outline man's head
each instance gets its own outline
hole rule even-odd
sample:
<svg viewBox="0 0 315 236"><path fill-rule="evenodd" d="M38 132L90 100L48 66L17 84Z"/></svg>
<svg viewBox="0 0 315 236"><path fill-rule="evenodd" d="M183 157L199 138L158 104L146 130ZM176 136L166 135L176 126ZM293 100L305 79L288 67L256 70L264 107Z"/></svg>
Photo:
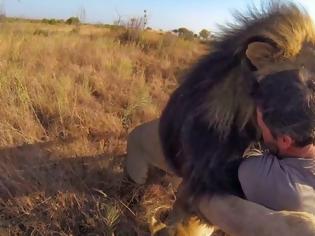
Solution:
<svg viewBox="0 0 315 236"><path fill-rule="evenodd" d="M298 70L291 70L279 72L266 76L260 83L259 92L256 98L257 100L257 121L262 132L265 144L273 151L279 152L281 154L288 154L292 148L302 148L315 143L315 77L303 69Z"/></svg>

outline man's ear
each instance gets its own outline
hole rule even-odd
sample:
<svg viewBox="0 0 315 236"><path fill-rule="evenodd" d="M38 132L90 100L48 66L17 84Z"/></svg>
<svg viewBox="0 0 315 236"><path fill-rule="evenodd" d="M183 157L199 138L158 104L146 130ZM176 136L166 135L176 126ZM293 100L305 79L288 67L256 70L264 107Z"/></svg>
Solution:
<svg viewBox="0 0 315 236"><path fill-rule="evenodd" d="M281 53L281 51L277 48L269 43L263 42L253 42L249 43L245 52L246 56L253 66L255 66L257 70L259 70L263 68L267 65L273 63L276 59L280 57Z"/></svg>
<svg viewBox="0 0 315 236"><path fill-rule="evenodd" d="M288 135L282 135L278 137L277 136L277 141L279 149L284 150L286 150L290 148L294 145L294 140Z"/></svg>

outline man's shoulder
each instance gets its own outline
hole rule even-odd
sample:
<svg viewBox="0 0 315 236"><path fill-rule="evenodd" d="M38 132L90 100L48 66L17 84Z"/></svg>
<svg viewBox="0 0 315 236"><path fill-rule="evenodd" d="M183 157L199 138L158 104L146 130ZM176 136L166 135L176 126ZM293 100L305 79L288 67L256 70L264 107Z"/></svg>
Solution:
<svg viewBox="0 0 315 236"><path fill-rule="evenodd" d="M258 203L270 208L277 210L297 208L300 203L300 196L290 172L276 156L269 154L265 154L258 157L252 157L247 159L242 162L239 168L238 175L243 191L247 199Z"/></svg>
<svg viewBox="0 0 315 236"><path fill-rule="evenodd" d="M310 179L313 181L315 186L315 160L310 159L296 158L293 157L289 158L283 158L281 159L276 156L272 154L267 153L259 156L247 158L241 163L239 167L238 174L240 179L246 179L252 177L259 176L260 178L267 177L271 178L282 177L291 181L295 179L301 179L303 177L307 176L309 181Z"/></svg>
<svg viewBox="0 0 315 236"><path fill-rule="evenodd" d="M281 170L281 165L280 161L275 155L269 154L261 154L263 155L252 157L247 158L240 164L239 171L239 177L242 178L247 178L247 177L259 175L259 176L273 174L272 171L276 171Z"/></svg>
<svg viewBox="0 0 315 236"><path fill-rule="evenodd" d="M282 175L284 170L281 168L279 159L276 156L268 154L264 154L260 156L251 157L244 160L240 165L238 171L238 176L245 195L247 195L251 192L255 190L255 193L258 193L257 188L263 190L269 187L268 185L271 184L271 181L276 179L279 180L278 175Z"/></svg>

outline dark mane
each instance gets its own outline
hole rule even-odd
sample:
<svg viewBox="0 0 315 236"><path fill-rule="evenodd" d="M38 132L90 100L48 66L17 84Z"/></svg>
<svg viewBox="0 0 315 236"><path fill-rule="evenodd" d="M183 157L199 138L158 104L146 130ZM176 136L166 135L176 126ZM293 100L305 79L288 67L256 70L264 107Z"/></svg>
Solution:
<svg viewBox="0 0 315 236"><path fill-rule="evenodd" d="M296 54L299 50L303 42L315 42L315 34L313 22L310 16L303 7L297 5L291 2L277 1L272 1L271 3L262 5L260 9L253 7L249 8L247 13L234 12L235 23L220 27L221 29L217 36L217 41L213 44L215 50L226 51L235 53L239 53L243 46L248 44L254 38L260 38L261 41L267 40L277 46L284 50L284 55L291 56Z"/></svg>

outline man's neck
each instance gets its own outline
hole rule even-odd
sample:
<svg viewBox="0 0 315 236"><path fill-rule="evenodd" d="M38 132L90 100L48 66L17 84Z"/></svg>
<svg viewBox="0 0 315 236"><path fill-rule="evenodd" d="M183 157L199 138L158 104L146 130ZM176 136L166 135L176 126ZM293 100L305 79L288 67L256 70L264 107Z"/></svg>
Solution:
<svg viewBox="0 0 315 236"><path fill-rule="evenodd" d="M315 145L311 144L304 147L294 147L296 146L291 147L288 149L281 152L280 153L281 156L287 156L299 158L304 158L315 159Z"/></svg>

